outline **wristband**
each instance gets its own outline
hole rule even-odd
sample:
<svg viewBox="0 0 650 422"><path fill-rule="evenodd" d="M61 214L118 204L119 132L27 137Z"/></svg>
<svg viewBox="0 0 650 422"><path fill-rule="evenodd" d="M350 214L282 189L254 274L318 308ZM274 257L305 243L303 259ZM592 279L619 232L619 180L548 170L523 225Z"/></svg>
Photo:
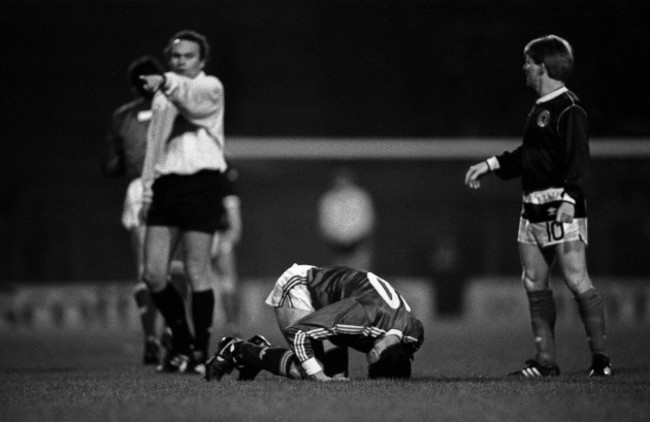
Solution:
<svg viewBox="0 0 650 422"><path fill-rule="evenodd" d="M313 357L303 362L301 362L301 365L307 375L312 375L319 372L323 370L318 361Z"/></svg>

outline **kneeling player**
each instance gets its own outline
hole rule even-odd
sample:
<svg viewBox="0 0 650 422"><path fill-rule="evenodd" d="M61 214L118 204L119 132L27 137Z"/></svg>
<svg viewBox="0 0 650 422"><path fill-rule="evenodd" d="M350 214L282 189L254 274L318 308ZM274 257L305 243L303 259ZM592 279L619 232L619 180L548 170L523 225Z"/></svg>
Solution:
<svg viewBox="0 0 650 422"><path fill-rule="evenodd" d="M283 331L291 349L272 347L262 336L256 336L245 342L240 339L225 337L219 344L217 352L209 362L206 378L219 378L238 367L241 379L252 379L262 369L291 378L307 378L315 380L327 380L341 378L341 363L331 359L333 370L318 355L323 341L328 340L336 346L353 348L367 355L370 377L409 378L411 373L411 360L423 341L424 334L421 322L414 317L408 304L386 281L369 272L340 267L322 268L304 265L294 265L281 276L266 303L275 306L280 326L287 325ZM296 310L311 305L312 312Z"/></svg>

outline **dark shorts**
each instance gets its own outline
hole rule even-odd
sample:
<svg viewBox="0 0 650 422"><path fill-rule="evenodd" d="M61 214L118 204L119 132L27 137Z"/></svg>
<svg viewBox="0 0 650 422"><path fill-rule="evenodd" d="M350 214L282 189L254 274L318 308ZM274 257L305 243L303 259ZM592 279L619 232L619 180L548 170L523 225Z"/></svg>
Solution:
<svg viewBox="0 0 650 422"><path fill-rule="evenodd" d="M180 175L174 174L164 175L156 179L153 185L153 201L147 217L147 226L159 226L176 227L183 231L195 231L213 234L220 226L223 212L222 201L225 194L224 174L218 171L205 170L189 175Z"/></svg>

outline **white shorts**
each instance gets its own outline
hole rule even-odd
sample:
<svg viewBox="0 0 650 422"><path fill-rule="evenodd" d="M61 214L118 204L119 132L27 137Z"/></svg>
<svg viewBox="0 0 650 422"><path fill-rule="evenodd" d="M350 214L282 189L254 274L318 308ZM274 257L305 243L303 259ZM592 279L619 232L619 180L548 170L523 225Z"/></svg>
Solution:
<svg viewBox="0 0 650 422"><path fill-rule="evenodd" d="M552 221L533 223L524 218L520 218L519 230L517 241L520 243L537 245L541 248L565 242L579 240L588 245L587 218L580 218L574 219L572 223L559 223Z"/></svg>
<svg viewBox="0 0 650 422"><path fill-rule="evenodd" d="M295 264L284 272L276 282L274 287L264 303L270 306L276 308L287 306L291 308L312 312L316 311L312 304L311 297L307 288L307 272L314 267L310 265L301 265Z"/></svg>
<svg viewBox="0 0 650 422"><path fill-rule="evenodd" d="M123 206L122 221L123 227L128 230L138 227L141 225L139 217L140 211L142 207L143 188L142 183L140 178L136 178L128 186Z"/></svg>

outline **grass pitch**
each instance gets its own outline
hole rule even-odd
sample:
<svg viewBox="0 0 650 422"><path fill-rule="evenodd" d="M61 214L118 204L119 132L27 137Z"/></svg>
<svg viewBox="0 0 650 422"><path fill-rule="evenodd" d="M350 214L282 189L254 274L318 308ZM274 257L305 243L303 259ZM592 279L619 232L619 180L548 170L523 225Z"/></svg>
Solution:
<svg viewBox="0 0 650 422"><path fill-rule="evenodd" d="M288 380L263 373L254 382L239 382L231 375L218 382L207 383L197 376L161 374L141 365L141 340L138 332L78 332L8 331L0 333L0 420L5 421L289 421L468 421L647 421L650 413L650 338L648 327L613 326L609 330L609 346L616 373L612 379L589 379L584 374L590 362L582 327L558 327L557 341L562 376L553 379L533 380L505 378L504 374L519 367L534 352L528 326L525 320L514 327L446 322L428 323L424 347L416 356L413 379L409 381L366 381L363 356L352 351L350 382L322 383ZM274 343L282 343L276 332L268 336Z"/></svg>

